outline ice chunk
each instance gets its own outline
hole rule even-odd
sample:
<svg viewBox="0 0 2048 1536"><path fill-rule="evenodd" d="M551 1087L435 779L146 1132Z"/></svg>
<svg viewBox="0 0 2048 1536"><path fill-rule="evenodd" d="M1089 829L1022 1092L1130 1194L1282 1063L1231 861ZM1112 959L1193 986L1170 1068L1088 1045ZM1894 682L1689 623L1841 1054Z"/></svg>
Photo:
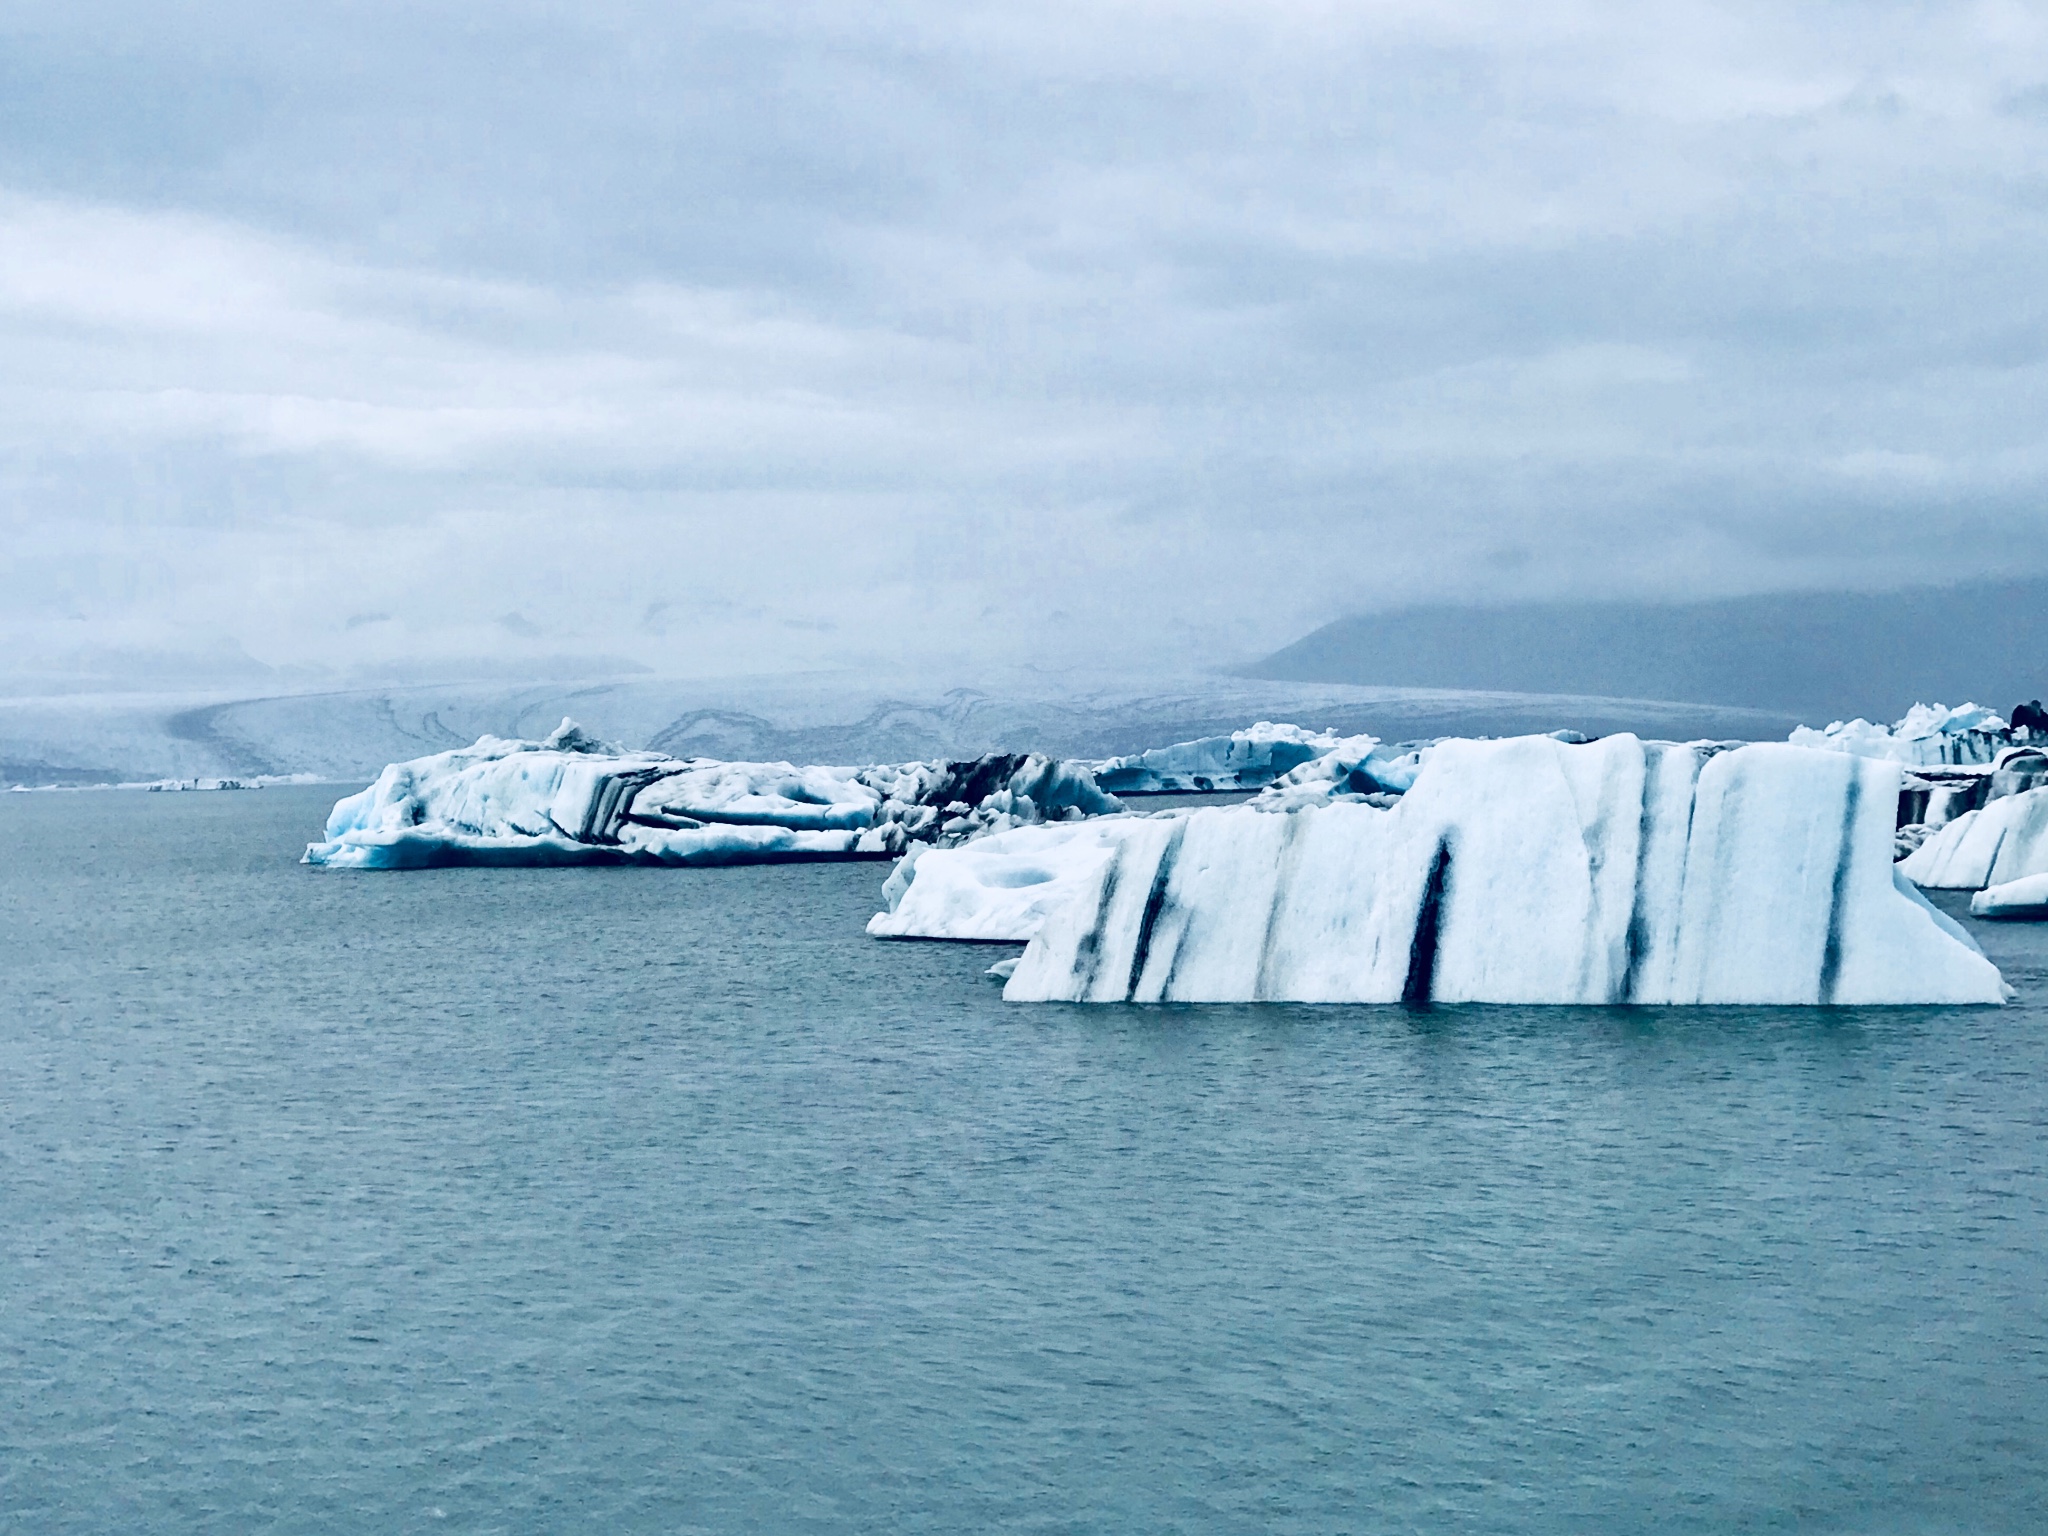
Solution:
<svg viewBox="0 0 2048 1536"><path fill-rule="evenodd" d="M1982 808L1965 813L1929 835L1898 867L1905 876L1923 888L1976 890L2048 871L2048 786L1988 801Z"/></svg>
<svg viewBox="0 0 2048 1536"><path fill-rule="evenodd" d="M1369 734L1340 739L1330 750L1288 772L1260 793L1253 803L1260 810L1284 811L1345 797L1385 797L1405 793L1413 784L1431 744L1410 744L1389 748Z"/></svg>
<svg viewBox="0 0 2048 1536"><path fill-rule="evenodd" d="M2039 787L2048 786L2048 749L2029 745L2017 745L2000 751L1993 762L1985 796L1986 801L2024 792Z"/></svg>
<svg viewBox="0 0 2048 1536"><path fill-rule="evenodd" d="M846 768L714 762L692 762L646 785L634 798L630 819L651 827L672 823L718 823L747 826L775 826L813 830L862 830L874 824L884 796Z"/></svg>
<svg viewBox="0 0 2048 1536"><path fill-rule="evenodd" d="M1989 763L2011 739L2006 721L1992 710L1971 703L1952 709L1939 705L1917 704L1890 728L1864 720L1836 721L1821 731L1802 726L1794 729L1789 740L1796 745L1925 766Z"/></svg>
<svg viewBox="0 0 2048 1536"><path fill-rule="evenodd" d="M1082 767L1033 755L1000 754L972 760L861 768L675 759L600 742L568 722L541 742L483 738L473 746L388 766L370 787L336 804L323 841L308 846L305 862L339 868L411 869L446 864L662 863L725 864L796 859L893 856L918 843L949 843L1050 818L1077 819L1121 810Z"/></svg>
<svg viewBox="0 0 2048 1536"><path fill-rule="evenodd" d="M1904 774L1900 791L1899 819L1901 827L1918 826L1930 832L1985 804L1996 774L1981 769L1947 770L1920 767Z"/></svg>
<svg viewBox="0 0 2048 1536"><path fill-rule="evenodd" d="M1406 795L1387 808L1345 801L1270 816L1244 806L1134 824L1110 858L1045 923L1005 989L1010 1000L1598 1003L2000 1003L2003 981L1966 935L1894 875L1891 854L1899 770L1889 763L1768 744L1722 752L1615 737L1580 746L1540 737L1439 743Z"/></svg>
<svg viewBox="0 0 2048 1536"><path fill-rule="evenodd" d="M1982 918L2013 920L2048 921L2048 873L2040 873L1989 887L1976 893L1971 900L1971 914Z"/></svg>
<svg viewBox="0 0 2048 1536"><path fill-rule="evenodd" d="M1330 732L1311 732L1299 726L1262 721L1226 736L1200 738L1094 764L1094 778L1104 791L1114 794L1184 793L1259 789L1291 770L1330 750L1339 740Z"/></svg>
<svg viewBox="0 0 2048 1536"><path fill-rule="evenodd" d="M327 821L325 842L309 846L306 862L356 868L421 868L436 863L552 863L617 861L614 830L632 794L673 762L658 755L600 749L568 722L547 740L571 742L565 747L485 736L472 746L386 767L370 787L337 803Z"/></svg>
<svg viewBox="0 0 2048 1536"><path fill-rule="evenodd" d="M866 931L875 937L1025 942L1036 934L1047 916L1097 873L1139 818L1109 817L1085 822L1028 826L985 837L949 849L913 848L883 886L889 909L872 917Z"/></svg>

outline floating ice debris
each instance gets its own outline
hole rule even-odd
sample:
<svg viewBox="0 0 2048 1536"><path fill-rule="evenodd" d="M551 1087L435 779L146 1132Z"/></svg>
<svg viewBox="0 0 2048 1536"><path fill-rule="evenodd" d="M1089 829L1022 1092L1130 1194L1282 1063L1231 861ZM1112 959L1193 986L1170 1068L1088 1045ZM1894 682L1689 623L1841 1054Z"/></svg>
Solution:
<svg viewBox="0 0 2048 1536"><path fill-rule="evenodd" d="M2048 873L2042 873L1987 887L1972 896L1971 911L1974 916L1990 919L2048 921Z"/></svg>
<svg viewBox="0 0 2048 1536"><path fill-rule="evenodd" d="M205 792L240 791L279 787L299 787L328 782L315 773L248 775L237 777L204 777L118 782L114 783L13 785L6 786L11 793L72 793L86 791Z"/></svg>
<svg viewBox="0 0 2048 1536"><path fill-rule="evenodd" d="M1622 735L1579 746L1540 737L1438 743L1407 793L1388 807L1340 802L1272 816L1244 806L1134 822L1102 869L1048 919L1005 988L1009 1000L1820 1004L2002 1002L2004 982L1967 935L1894 872L1891 857L1899 772L1892 763L1780 745L1715 748L1651 744Z"/></svg>
<svg viewBox="0 0 2048 1536"><path fill-rule="evenodd" d="M1894 761L1910 765L1954 765L1987 764L2012 740L2006 721L1992 710L1971 703L1951 709L1940 705L1917 704L1890 728L1864 720L1836 721L1822 730L1801 726L1791 732L1791 744Z"/></svg>
<svg viewBox="0 0 2048 1536"><path fill-rule="evenodd" d="M1928 836L1898 867L1914 884L1931 889L1981 889L2048 872L2048 786L2002 797L1961 815Z"/></svg>
<svg viewBox="0 0 2048 1536"><path fill-rule="evenodd" d="M855 768L677 759L600 743L568 722L542 742L483 737L473 746L388 766L371 786L336 803L322 842L309 845L304 862L338 868L410 869L443 865L536 865L610 863L723 864L898 855L914 843L947 844L1020 825L1105 814L1122 808L1096 786L1085 767L1032 755L998 754L973 760Z"/></svg>
<svg viewBox="0 0 2048 1536"><path fill-rule="evenodd" d="M866 931L875 937L1024 942L1036 934L1047 916L1097 874L1129 831L1148 818L1108 817L1077 823L1019 827L947 849L912 847L883 886L888 909L872 917Z"/></svg>
<svg viewBox="0 0 2048 1536"><path fill-rule="evenodd" d="M1311 732L1299 726L1262 721L1230 735L1200 738L1094 764L1094 778L1105 791L1114 794L1221 792L1258 789L1336 746L1339 740L1332 732Z"/></svg>

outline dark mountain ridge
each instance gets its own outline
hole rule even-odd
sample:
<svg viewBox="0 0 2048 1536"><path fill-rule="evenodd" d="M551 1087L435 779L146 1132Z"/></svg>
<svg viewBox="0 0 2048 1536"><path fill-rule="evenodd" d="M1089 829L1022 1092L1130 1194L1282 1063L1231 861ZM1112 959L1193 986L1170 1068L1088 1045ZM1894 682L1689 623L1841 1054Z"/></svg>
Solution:
<svg viewBox="0 0 2048 1536"><path fill-rule="evenodd" d="M1430 607L1342 618L1243 670L1246 676L1288 681L1477 689L1667 700L1790 712L1817 724L1854 716L1890 721L1916 702L1976 702L2004 710L2048 692L2048 579L2030 578L1882 592L1801 592L1666 605L1622 602L1548 602L1484 608Z"/></svg>

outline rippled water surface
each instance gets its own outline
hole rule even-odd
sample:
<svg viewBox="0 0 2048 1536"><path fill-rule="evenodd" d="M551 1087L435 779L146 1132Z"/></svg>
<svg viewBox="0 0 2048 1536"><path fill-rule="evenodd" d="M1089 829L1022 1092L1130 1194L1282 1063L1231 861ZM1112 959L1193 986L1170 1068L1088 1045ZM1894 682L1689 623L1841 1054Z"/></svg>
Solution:
<svg viewBox="0 0 2048 1536"><path fill-rule="evenodd" d="M980 972L1001 950L865 940L883 866L326 874L295 865L333 791L0 796L0 1527L10 1531L2035 1531L2048 1516L2048 929L1978 928L2022 998L2003 1010L1633 1011L1007 1008Z"/></svg>

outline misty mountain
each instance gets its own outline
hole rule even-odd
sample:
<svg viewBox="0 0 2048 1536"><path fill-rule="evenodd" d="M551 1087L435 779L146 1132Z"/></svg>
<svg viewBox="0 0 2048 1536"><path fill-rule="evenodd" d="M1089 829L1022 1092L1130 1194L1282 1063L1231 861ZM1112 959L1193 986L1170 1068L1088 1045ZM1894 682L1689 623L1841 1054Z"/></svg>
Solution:
<svg viewBox="0 0 2048 1536"><path fill-rule="evenodd" d="M1782 593L1679 605L1554 602L1484 608L1426 607L1339 619L1244 670L1247 676L1291 681L1494 690L1668 700L1795 713L1817 725L1839 718L1894 719L1914 702L1977 702L2002 709L2048 693L2048 580L2031 579L1891 591Z"/></svg>

